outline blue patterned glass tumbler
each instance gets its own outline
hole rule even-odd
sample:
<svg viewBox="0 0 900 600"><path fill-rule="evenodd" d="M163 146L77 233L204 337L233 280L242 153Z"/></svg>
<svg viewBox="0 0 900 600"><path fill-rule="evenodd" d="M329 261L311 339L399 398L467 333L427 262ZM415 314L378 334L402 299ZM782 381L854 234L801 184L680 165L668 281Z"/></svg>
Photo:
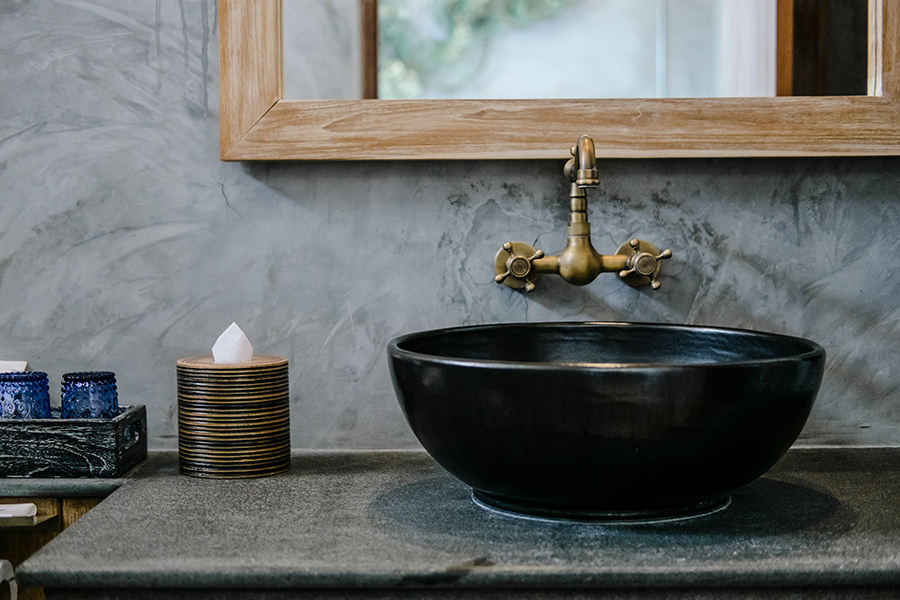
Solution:
<svg viewBox="0 0 900 600"><path fill-rule="evenodd" d="M49 393L49 382L47 374L43 372L9 372L0 374L0 418L7 419L45 419L51 417Z"/></svg>
<svg viewBox="0 0 900 600"><path fill-rule="evenodd" d="M62 381L61 414L62 418L80 419L113 418L119 414L116 380L114 372L76 372L63 374Z"/></svg>

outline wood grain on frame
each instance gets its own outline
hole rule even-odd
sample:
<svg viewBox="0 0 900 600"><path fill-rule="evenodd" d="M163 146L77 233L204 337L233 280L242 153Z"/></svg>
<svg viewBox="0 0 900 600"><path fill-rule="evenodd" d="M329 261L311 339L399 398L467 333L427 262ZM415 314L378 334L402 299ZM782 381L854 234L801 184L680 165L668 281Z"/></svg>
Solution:
<svg viewBox="0 0 900 600"><path fill-rule="evenodd" d="M281 0L218 0L219 54L219 89L220 141L221 157L225 159L229 149L234 148L266 112L283 97L282 36Z"/></svg>
<svg viewBox="0 0 900 600"><path fill-rule="evenodd" d="M870 96L679 99L492 100L415 100L303 101L282 99L281 21L280 0L219 0L221 94L220 98L221 156L223 160L365 160L566 158L571 142L584 132L596 139L598 156L611 158L869 155L900 155L900 0L870 0L870 23L876 35L870 36Z"/></svg>

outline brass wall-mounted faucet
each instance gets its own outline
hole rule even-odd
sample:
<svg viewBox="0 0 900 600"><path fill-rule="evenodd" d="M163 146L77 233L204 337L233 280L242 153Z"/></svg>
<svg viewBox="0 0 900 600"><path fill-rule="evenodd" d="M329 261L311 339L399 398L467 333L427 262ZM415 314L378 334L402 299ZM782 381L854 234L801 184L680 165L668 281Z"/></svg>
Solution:
<svg viewBox="0 0 900 600"><path fill-rule="evenodd" d="M570 212L566 246L558 255L545 256L543 251L522 242L505 242L497 253L495 259L496 282L529 292L535 290L535 280L542 274L555 273L573 285L587 285L603 272L616 272L623 282L633 287L639 287L649 283L654 291L660 287L659 276L662 260L671 258L672 252L668 249L661 252L650 243L635 238L621 245L615 255L602 255L595 250L591 241L585 189L598 187L599 182L594 143L588 135L581 135L577 145L571 148L572 158L564 165L564 174L570 181Z"/></svg>

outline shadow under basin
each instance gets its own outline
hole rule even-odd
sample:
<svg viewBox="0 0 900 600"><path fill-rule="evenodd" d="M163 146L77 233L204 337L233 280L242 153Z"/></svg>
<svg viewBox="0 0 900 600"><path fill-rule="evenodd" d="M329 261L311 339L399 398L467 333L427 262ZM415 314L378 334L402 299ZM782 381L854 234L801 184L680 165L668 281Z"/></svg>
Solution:
<svg viewBox="0 0 900 600"><path fill-rule="evenodd" d="M733 493L731 506L713 514L687 519L641 524L557 521L524 519L484 509L473 502L470 488L447 473L397 487L379 495L368 505L372 520L389 535L426 548L440 548L452 540L471 542L488 542L494 549L505 548L575 545L586 546L600 542L607 548L619 546L630 551L641 547L666 546L674 549L708 547L724 553L731 545L744 556L748 553L769 556L827 543L853 528L857 520L855 513L827 492L802 483L764 477Z"/></svg>

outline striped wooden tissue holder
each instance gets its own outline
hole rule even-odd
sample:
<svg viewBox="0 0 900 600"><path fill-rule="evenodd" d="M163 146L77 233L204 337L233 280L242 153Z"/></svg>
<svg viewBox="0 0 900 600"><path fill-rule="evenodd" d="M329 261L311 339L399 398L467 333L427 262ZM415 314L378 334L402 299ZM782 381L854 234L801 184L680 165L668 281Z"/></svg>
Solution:
<svg viewBox="0 0 900 600"><path fill-rule="evenodd" d="M180 471L186 475L210 478L245 478L262 477L287 472L290 466L290 429L288 359L271 356L255 356L250 362L237 364L218 364L210 357L183 358L176 362L178 405L178 440Z"/></svg>

